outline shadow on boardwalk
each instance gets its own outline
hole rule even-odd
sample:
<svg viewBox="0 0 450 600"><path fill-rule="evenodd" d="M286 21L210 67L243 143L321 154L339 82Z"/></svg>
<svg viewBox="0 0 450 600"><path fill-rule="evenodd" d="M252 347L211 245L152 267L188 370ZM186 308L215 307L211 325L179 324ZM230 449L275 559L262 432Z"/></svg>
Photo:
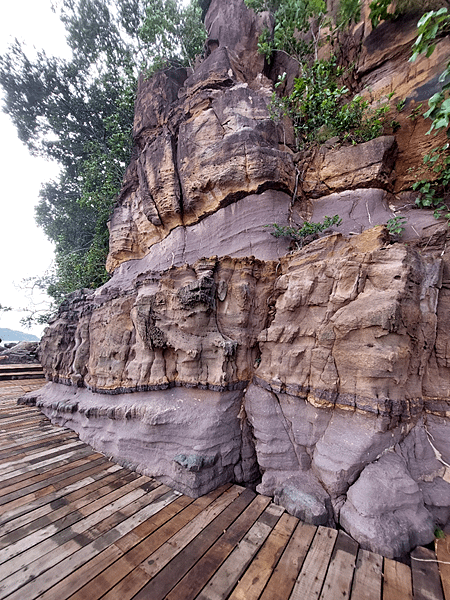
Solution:
<svg viewBox="0 0 450 600"><path fill-rule="evenodd" d="M450 564L450 537L438 543L439 571L435 553L425 548L415 549L409 566L360 549L355 541L341 531L304 524L265 497L231 483L194 501L151 478L139 475L115 464L85 444L70 430L53 426L36 408L17 405L17 397L43 384L43 380L0 381L0 599L91 600L101 599L196 600L338 600L450 600Z"/></svg>

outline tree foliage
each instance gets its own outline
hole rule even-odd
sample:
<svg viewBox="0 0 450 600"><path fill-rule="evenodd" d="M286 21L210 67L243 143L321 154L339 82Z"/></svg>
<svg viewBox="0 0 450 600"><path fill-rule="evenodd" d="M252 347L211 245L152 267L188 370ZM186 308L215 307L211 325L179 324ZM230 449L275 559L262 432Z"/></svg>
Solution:
<svg viewBox="0 0 450 600"><path fill-rule="evenodd" d="M196 56L202 53L203 48L206 38L206 33L203 27L198 26L201 22L202 10L198 2L196 1L184 6L177 0L149 0L146 13L144 24L140 32L141 39L148 44L153 56L153 69L161 68L167 64L177 64L181 66L192 66Z"/></svg>
<svg viewBox="0 0 450 600"><path fill-rule="evenodd" d="M19 137L33 154L57 161L61 167L59 178L43 185L35 219L55 246L55 269L39 280L58 304L67 294L81 287L98 287L109 277L104 268L108 247L107 222L130 157L135 92L138 73L170 60L191 61L203 43L205 31L200 20L201 12L196 0L184 9L179 0L60 0L59 5L60 16L67 33L67 42L72 54L70 60L49 56L43 51L34 53L17 40L0 59L0 82L5 94L3 110L9 115L17 129Z"/></svg>
<svg viewBox="0 0 450 600"><path fill-rule="evenodd" d="M266 29L261 36L259 42L259 50L269 60L274 50L280 50L289 54L301 62L314 51L318 38L312 26L312 19L318 21L319 25L326 13L326 4L324 0L245 0L245 4L257 13L267 11L272 15L274 22L273 33ZM304 37L305 33L313 33L312 41Z"/></svg>

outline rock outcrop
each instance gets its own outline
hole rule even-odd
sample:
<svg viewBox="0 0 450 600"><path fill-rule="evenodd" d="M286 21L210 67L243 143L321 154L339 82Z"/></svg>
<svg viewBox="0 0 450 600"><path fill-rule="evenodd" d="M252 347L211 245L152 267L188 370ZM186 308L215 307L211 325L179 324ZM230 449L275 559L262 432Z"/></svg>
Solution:
<svg viewBox="0 0 450 600"><path fill-rule="evenodd" d="M173 69L140 81L134 127L135 149L110 225L109 282L97 290L80 290L63 304L41 342L42 363L50 383L22 400L36 403L55 422L70 426L97 449L125 464L195 497L231 480L254 487L308 522L342 526L365 548L393 557L432 540L435 526L444 526L450 515L450 325L450 257L447 226L427 211L414 208L405 166L425 132L418 126L406 136L386 135L357 146L326 144L307 157L294 152L284 130L270 119L268 105L283 57L278 56L270 70L257 52L257 35L270 22L266 14L257 18L240 0L225 3L213 0L205 20L210 32L207 56L194 71ZM398 80L412 110L426 85L431 97L437 83L435 73L447 52L448 40L441 41L435 64L420 62L411 67L405 60L410 34L394 21L371 33L360 23L354 36L359 77L384 92ZM271 236L265 225L301 224L307 218L317 221L336 213L344 220L301 249L290 253L287 240ZM409 217L400 243L393 243L384 224L397 213ZM393 34L405 41L391 48ZM239 31L230 27L237 14Z"/></svg>
<svg viewBox="0 0 450 600"><path fill-rule="evenodd" d="M22 341L17 343L6 344L6 347L0 346L0 356L1 364L14 364L39 363L38 355L39 351L39 342Z"/></svg>

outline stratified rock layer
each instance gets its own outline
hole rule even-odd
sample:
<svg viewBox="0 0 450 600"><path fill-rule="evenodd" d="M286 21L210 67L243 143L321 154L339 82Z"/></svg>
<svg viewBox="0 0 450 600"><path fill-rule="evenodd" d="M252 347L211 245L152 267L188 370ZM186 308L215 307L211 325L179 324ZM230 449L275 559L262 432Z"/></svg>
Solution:
<svg viewBox="0 0 450 600"><path fill-rule="evenodd" d="M414 166L424 132L404 118L406 134L386 135L357 146L340 146L331 140L309 155L294 152L290 124L274 125L268 107L277 75L287 70L286 86L292 86L296 66L277 53L269 70L257 50L257 36L270 21L265 14L257 18L238 0L225 3L213 0L205 20L210 32L207 57L193 70L175 68L140 81L134 126L135 150L110 225L109 282L95 291L79 290L63 304L41 343L42 363L50 383L22 400L37 403L53 421L73 427L90 444L121 463L158 478L195 497L229 481L238 481L270 496L300 518L312 523L342 526L365 547L391 557L432 540L435 525L444 526L450 515L450 322L450 258L447 227L426 211L415 209L405 165ZM394 81L400 81L412 109L415 97L436 91L436 72L446 55L447 40L438 43L437 62L410 65L405 58L413 27L387 23L371 34L366 22L356 26L348 47L358 75L379 90L390 91ZM292 252L286 239L272 237L265 225L301 225L306 218L316 221L337 214L342 218L342 224L308 240L312 243ZM400 243L394 243L383 224L398 214L409 217Z"/></svg>

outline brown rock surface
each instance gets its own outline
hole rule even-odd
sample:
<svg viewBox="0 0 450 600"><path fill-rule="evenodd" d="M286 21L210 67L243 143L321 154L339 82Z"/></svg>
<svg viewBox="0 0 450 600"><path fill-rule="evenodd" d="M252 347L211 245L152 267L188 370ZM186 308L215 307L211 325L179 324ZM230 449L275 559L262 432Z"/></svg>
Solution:
<svg viewBox="0 0 450 600"><path fill-rule="evenodd" d="M238 481L272 497L300 518L319 524L341 524L365 547L392 557L431 540L434 523L442 527L449 518L450 345L449 340L450 264L447 226L415 207L409 168L418 166L425 135L424 126L406 118L413 106L435 92L436 73L446 56L448 41L442 40L432 63L406 63L415 23L409 20L389 22L371 34L367 19L354 27L354 36L345 41L357 64L357 77L370 84L375 98L398 84L409 101L399 133L355 146L321 147L310 160L293 153L292 139L270 120L268 105L276 77L286 67L290 87L296 69L279 55L269 69L257 51L257 36L267 22L267 14L257 18L240 0L213 1L205 21L209 30L208 55L194 70L172 69L139 83L134 126L135 150L110 225L109 282L95 291L81 290L64 302L41 343L42 362L50 384L23 401L36 402L54 421L74 428L82 438L121 462L196 497L227 481ZM289 240L272 237L264 225L300 225L306 217L316 222L338 213L344 221L299 251L288 253ZM399 243L393 243L384 225L396 214L409 218Z"/></svg>
<svg viewBox="0 0 450 600"><path fill-rule="evenodd" d="M397 153L397 144L394 136L382 136L355 146L346 146L341 148L329 149L322 147L315 155L305 174L302 187L305 194L312 198L316 198L332 193L361 188L379 188L388 189L392 187L392 173Z"/></svg>
<svg viewBox="0 0 450 600"><path fill-rule="evenodd" d="M259 339L262 348L261 363L255 375L271 385L272 389L306 397L314 404L355 406L376 414L390 414L393 401L403 403L402 413L414 412L416 402L422 395L421 382L424 369L435 341L438 291L441 284L441 260L426 261L417 253L401 245L383 246L383 228L373 228L346 243L338 233L311 244L297 256L282 260L284 268L275 289L279 296L275 305L275 317L268 328L261 332Z"/></svg>

